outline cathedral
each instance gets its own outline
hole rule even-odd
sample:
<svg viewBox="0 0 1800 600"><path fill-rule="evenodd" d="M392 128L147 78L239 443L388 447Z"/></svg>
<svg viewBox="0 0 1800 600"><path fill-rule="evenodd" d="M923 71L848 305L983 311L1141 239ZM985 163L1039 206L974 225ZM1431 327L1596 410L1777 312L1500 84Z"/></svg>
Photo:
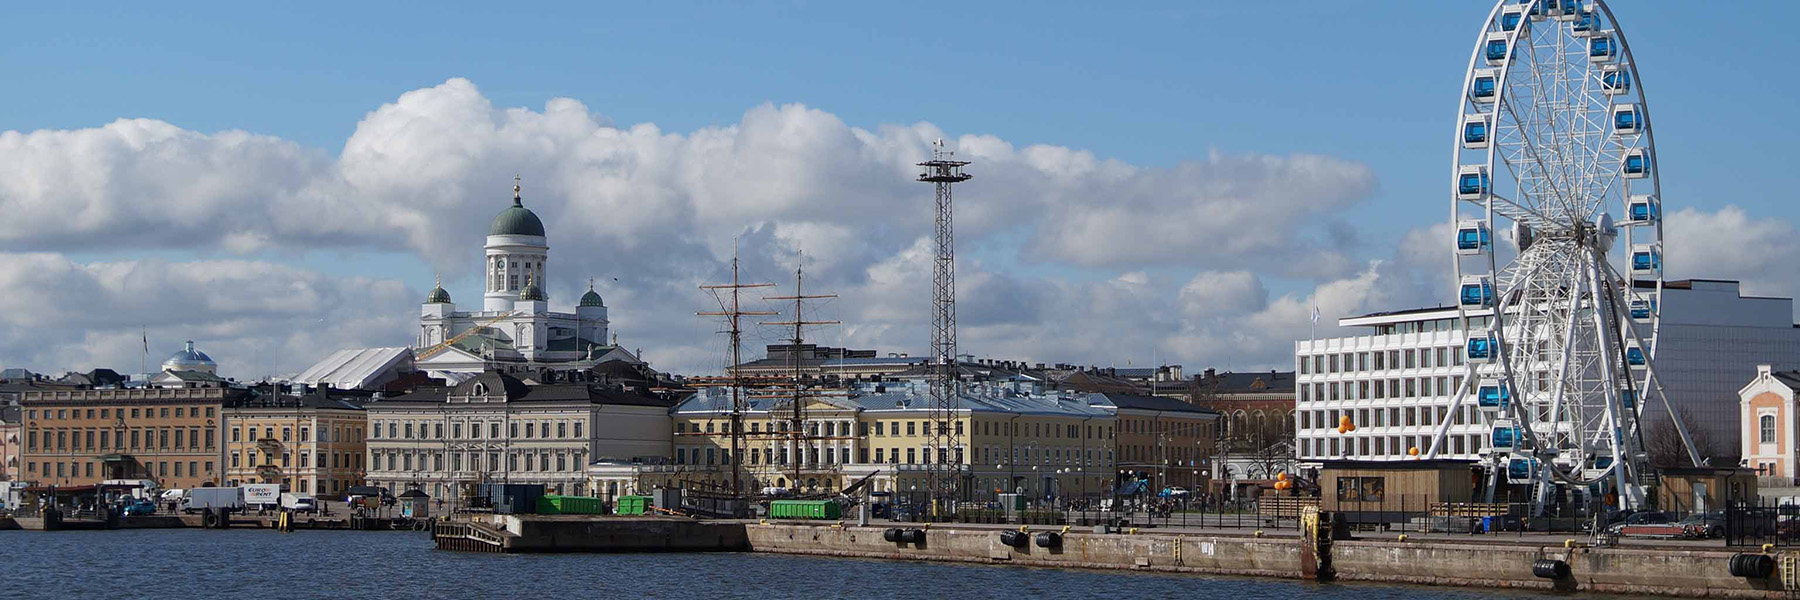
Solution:
<svg viewBox="0 0 1800 600"><path fill-rule="evenodd" d="M495 217L487 235L482 270L485 289L480 311L459 310L441 284L432 289L423 303L415 352L416 368L459 382L489 369L529 375L588 370L605 363L643 364L640 360L608 339L607 307L591 283L572 313L550 311L547 293L549 248L543 223L533 211L524 207L516 177L512 203Z"/></svg>

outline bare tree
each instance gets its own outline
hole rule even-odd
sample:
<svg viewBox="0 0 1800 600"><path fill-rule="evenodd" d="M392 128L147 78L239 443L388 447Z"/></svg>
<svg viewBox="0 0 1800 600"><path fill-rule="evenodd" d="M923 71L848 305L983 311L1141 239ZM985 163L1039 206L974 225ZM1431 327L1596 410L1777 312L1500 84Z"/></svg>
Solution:
<svg viewBox="0 0 1800 600"><path fill-rule="evenodd" d="M1682 441L1678 430L1665 413L1658 418L1648 415L1641 434L1645 451L1654 467L1689 467L1694 466ZM1724 442L1716 438L1704 428L1690 425L1687 430L1694 448L1703 460L1715 466L1732 466L1738 453L1733 449L1727 449ZM1675 413L1684 423L1693 424L1699 422L1686 407L1677 407Z"/></svg>

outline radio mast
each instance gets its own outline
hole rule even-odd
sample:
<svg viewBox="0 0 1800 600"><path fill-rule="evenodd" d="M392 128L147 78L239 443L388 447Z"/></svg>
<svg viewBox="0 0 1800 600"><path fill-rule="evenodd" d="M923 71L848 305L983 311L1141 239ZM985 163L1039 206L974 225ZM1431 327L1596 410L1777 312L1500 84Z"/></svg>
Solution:
<svg viewBox="0 0 1800 600"><path fill-rule="evenodd" d="M929 493L933 511L950 510L948 503L957 499L961 472L961 452L959 436L954 428L959 405L954 268L954 248L952 185L972 178L961 169L970 162L953 160L954 153L945 149L943 139L934 141L932 160L917 164L924 168L917 181L933 183L935 188L935 245L933 279L933 317L929 419L931 424L929 452L936 454L926 458Z"/></svg>

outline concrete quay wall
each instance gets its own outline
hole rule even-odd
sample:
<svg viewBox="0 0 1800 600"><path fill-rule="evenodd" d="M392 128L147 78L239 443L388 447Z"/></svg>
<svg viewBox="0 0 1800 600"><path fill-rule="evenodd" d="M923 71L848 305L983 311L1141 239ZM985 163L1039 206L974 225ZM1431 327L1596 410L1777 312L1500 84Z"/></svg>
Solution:
<svg viewBox="0 0 1800 600"><path fill-rule="evenodd" d="M1779 570L1770 578L1733 577L1727 568L1734 551L1655 548L1590 548L1496 542L1401 541L1385 540L1335 540L1317 556L1339 580L1437 585L1720 598L1785 598ZM756 552L1060 567L1162 571L1228 575L1302 578L1303 541L1293 538L1150 533L1118 534L1065 533L1060 549L1014 548L1001 543L999 529L927 528L922 545L886 542L882 528L800 523L747 524L749 547ZM1572 575L1562 581L1534 577L1532 564L1539 559L1564 560ZM1030 529L1031 534L1062 528Z"/></svg>
<svg viewBox="0 0 1800 600"><path fill-rule="evenodd" d="M915 544L888 542L882 536L886 528L803 524L751 524L746 526L750 549L761 552L897 559L953 561L1081 568L1128 569L1300 578L1300 547L1294 539L1208 536L1064 534L1061 548L1042 548L1033 544L1021 549L1002 544L999 529L926 528L924 543ZM1031 535L1045 531L1061 532L1061 528L1031 529Z"/></svg>
<svg viewBox="0 0 1800 600"><path fill-rule="evenodd" d="M1729 572L1729 561L1736 551L1663 548L1601 548L1505 543L1422 542L1387 540L1333 541L1330 557L1338 580L1390 582L1443 585L1722 598L1788 598L1781 587L1779 566L1774 577L1764 578L1733 577ZM1540 558L1567 562L1571 577L1561 581L1534 577L1531 565Z"/></svg>

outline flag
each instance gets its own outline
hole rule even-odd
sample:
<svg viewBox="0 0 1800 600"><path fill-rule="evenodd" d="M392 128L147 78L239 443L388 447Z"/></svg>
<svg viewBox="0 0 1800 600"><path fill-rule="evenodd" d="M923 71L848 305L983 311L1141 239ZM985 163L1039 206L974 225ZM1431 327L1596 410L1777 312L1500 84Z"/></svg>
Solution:
<svg viewBox="0 0 1800 600"><path fill-rule="evenodd" d="M149 351L147 339L147 331L142 332L143 337L142 341L143 341L144 352L147 353Z"/></svg>
<svg viewBox="0 0 1800 600"><path fill-rule="evenodd" d="M1319 321L1321 317L1321 314L1315 302L1312 309L1311 318L1312 323L1316 325Z"/></svg>

